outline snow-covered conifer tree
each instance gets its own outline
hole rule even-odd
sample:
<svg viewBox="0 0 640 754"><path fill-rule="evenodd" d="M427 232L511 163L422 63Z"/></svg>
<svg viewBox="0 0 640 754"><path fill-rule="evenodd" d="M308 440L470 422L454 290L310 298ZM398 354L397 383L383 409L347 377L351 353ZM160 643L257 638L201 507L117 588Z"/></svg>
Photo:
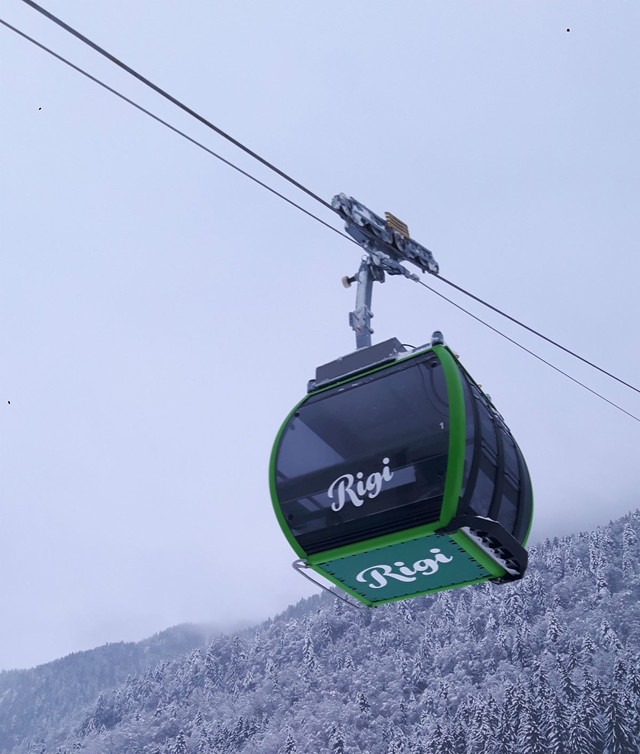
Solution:
<svg viewBox="0 0 640 754"><path fill-rule="evenodd" d="M333 754L344 754L345 750L345 741L344 734L340 727L334 723L331 726L329 734L329 751Z"/></svg>
<svg viewBox="0 0 640 754"><path fill-rule="evenodd" d="M606 754L638 754L637 740L626 715L618 693L615 687L610 687L608 691L604 719L604 737Z"/></svg>
<svg viewBox="0 0 640 754"><path fill-rule="evenodd" d="M293 735L291 728L288 728L285 742L283 750L283 754L294 754L297 750L297 746L296 741Z"/></svg>
<svg viewBox="0 0 640 754"><path fill-rule="evenodd" d="M362 691L358 691L356 695L356 703L359 710L362 714L367 714L370 710L370 704L366 695Z"/></svg>
<svg viewBox="0 0 640 754"><path fill-rule="evenodd" d="M556 693L552 692L550 697L546 706L546 718L544 722L544 729L548 754L566 754L565 735L568 725L568 721L566 718L566 711Z"/></svg>
<svg viewBox="0 0 640 754"><path fill-rule="evenodd" d="M569 720L568 732L566 744L566 754L596 754L595 743L586 726L581 707L575 706L572 711Z"/></svg>
<svg viewBox="0 0 640 754"><path fill-rule="evenodd" d="M187 746L184 732L181 730L178 734L175 740L174 745L172 750L173 754L187 754Z"/></svg>

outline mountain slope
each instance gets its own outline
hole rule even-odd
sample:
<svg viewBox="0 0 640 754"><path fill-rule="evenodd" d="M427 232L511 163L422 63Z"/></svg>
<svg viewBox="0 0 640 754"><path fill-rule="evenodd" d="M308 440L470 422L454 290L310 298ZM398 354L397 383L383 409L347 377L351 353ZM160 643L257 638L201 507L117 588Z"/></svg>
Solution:
<svg viewBox="0 0 640 754"><path fill-rule="evenodd" d="M9 751L26 736L41 737L57 727L61 721L73 718L75 712L95 701L101 691L115 688L125 682L129 675L137 675L163 661L167 661L208 643L216 632L212 627L184 625L168 629L142 642L109 644L90 651L74 653L61 659L27 670L0 671L0 752Z"/></svg>
<svg viewBox="0 0 640 754"><path fill-rule="evenodd" d="M635 513L594 531L549 541L531 550L531 566L524 580L507 586L482 585L424 597L371 610L351 608L327 595L311 598L253 630L217 637L209 644L132 677L116 689L99 695L88 708L71 710L65 718L54 721L43 741L30 737L15 748L15 752L56 752L180 754L266 753L345 754L358 751L379 754L637 754L640 737L640 513ZM34 688L34 701L42 701Z"/></svg>

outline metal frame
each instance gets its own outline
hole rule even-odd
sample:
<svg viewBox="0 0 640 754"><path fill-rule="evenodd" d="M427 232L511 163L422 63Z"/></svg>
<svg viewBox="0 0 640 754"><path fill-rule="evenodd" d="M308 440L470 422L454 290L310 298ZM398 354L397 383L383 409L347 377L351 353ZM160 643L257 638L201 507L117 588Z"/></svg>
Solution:
<svg viewBox="0 0 640 754"><path fill-rule="evenodd" d="M419 280L418 276L405 268L400 262L406 261L418 266L422 271L438 275L439 269L432 252L409 237L407 226L388 212L386 221L361 204L356 200L343 194L337 194L332 201L332 206L345 220L345 229L366 252L356 276L343 278L343 284L347 287L357 281L356 308L349 316L349 323L356 335L356 345L358 349L370 346L372 331L370 324L373 314L371 309L373 281L385 282L385 272L391 275L402 275L415 281Z"/></svg>

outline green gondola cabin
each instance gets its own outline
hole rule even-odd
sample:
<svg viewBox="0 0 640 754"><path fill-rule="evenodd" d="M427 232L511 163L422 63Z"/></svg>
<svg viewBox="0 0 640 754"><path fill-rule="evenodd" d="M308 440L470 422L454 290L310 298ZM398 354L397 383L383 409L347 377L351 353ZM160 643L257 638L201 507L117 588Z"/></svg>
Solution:
<svg viewBox="0 0 640 754"><path fill-rule="evenodd" d="M527 566L526 542L532 518L532 487L523 455L496 408L447 347L437 338L428 346L409 352L395 339L362 349L318 369L306 396L293 410L280 429L273 448L270 467L270 484L273 503L280 526L304 567L314 570L368 607L436 591L487 581L506 582L521 578Z"/></svg>

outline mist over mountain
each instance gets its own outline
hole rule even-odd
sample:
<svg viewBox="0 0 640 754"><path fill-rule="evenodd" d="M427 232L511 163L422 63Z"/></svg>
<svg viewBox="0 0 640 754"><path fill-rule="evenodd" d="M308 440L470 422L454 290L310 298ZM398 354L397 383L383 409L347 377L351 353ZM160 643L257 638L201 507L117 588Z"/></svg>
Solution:
<svg viewBox="0 0 640 754"><path fill-rule="evenodd" d="M214 626L180 625L163 631L139 643L125 642L110 644L88 651L78 652L28 670L0 671L0 753L10 750L23 730L43 736L76 709L94 701L102 690L114 688L125 682L128 676L140 674L164 661L176 658L196 648L205 646L219 631Z"/></svg>
<svg viewBox="0 0 640 754"><path fill-rule="evenodd" d="M300 754L538 754L637 754L640 734L640 511L635 512L589 532L548 540L530 550L530 567L524 580L508 585L477 585L371 609L352 608L325 593L302 601L276 618L249 629L212 637L199 627L179 626L138 644L116 644L76 654L28 671L0 673L0 751L7 754L70 754L77 751L95 754L228 754L232 752Z"/></svg>

